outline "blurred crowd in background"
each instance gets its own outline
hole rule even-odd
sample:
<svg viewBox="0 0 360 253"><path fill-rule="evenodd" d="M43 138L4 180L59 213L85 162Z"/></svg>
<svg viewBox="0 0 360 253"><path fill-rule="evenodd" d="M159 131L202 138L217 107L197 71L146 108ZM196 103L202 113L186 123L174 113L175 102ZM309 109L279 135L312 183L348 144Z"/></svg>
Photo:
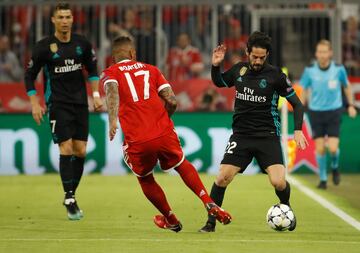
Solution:
<svg viewBox="0 0 360 253"><path fill-rule="evenodd" d="M138 60L158 66L171 83L179 99L179 111L228 111L232 109L234 91L214 88L210 80L210 72L212 41L223 42L228 49L224 65L224 70L240 61L246 61L246 42L251 30L251 10L261 7L254 5L232 5L228 4L220 6L198 5L179 5L163 6L160 10L156 6L148 5L141 6L135 5L128 6L109 4L102 13L99 5L74 5L73 11L74 19L73 31L84 35L89 38L98 54L99 71L113 63L110 53L112 39L120 35L130 36L136 43ZM45 4L40 7L33 5L10 5L0 5L0 112L27 112L31 110L23 85L23 73L30 58L32 47L38 39L53 33L51 18L53 6ZM360 77L360 4L352 4L342 16L342 60L350 76ZM325 17L318 17L292 20L293 32L303 48L302 58L298 65L302 68L311 62L314 45L320 39L329 37L329 20ZM267 29L273 39L273 48L270 59L272 65L287 66L288 54L293 54L291 47L284 47L286 34L292 34L280 19L275 19L272 26ZM323 4L306 4L297 7L312 10L332 9L336 7ZM289 68L290 76L294 81L299 78L298 74L293 74ZM38 88L42 89L42 78L39 74ZM265 19L261 27L269 26ZM214 21L218 29L214 31ZM100 27L106 27L105 31Z"/></svg>

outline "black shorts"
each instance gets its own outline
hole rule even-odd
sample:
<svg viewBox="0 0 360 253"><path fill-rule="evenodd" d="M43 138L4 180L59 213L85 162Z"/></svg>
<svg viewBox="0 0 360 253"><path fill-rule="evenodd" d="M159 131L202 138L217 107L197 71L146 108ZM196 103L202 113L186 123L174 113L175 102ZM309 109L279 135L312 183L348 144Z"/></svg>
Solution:
<svg viewBox="0 0 360 253"><path fill-rule="evenodd" d="M48 113L51 132L54 143L60 143L69 139L81 140L82 141L87 141L88 137L89 129L89 113L87 105L70 104L62 103L53 103L48 105Z"/></svg>
<svg viewBox="0 0 360 253"><path fill-rule="evenodd" d="M284 164L283 159L283 155L280 140L280 138L276 136L262 137L257 137L241 136L234 133L230 138L225 151L223 159L220 164L230 164L241 168L240 173L244 172L247 167L251 162L254 157L255 157L262 171L265 173L265 171L269 166L277 164Z"/></svg>
<svg viewBox="0 0 360 253"><path fill-rule="evenodd" d="M331 137L339 137L341 120L343 111L343 107L339 109L326 111L309 111L309 115L312 131L312 135L313 139L326 136Z"/></svg>

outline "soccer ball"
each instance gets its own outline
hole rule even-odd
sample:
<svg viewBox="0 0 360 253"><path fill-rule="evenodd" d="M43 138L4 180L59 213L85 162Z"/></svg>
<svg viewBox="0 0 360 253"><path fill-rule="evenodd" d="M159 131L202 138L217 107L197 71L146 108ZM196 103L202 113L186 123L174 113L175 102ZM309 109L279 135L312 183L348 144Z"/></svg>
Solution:
<svg viewBox="0 0 360 253"><path fill-rule="evenodd" d="M282 204L277 204L272 206L271 206L267 213L266 218L266 220L269 226L273 229L277 231L283 231L287 230L294 221L294 214L292 210L288 205Z"/></svg>

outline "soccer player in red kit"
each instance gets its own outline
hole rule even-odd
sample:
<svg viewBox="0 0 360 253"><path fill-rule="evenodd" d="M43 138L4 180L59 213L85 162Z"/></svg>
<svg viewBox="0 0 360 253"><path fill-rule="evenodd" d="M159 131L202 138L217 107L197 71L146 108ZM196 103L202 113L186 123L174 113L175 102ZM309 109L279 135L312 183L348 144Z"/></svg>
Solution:
<svg viewBox="0 0 360 253"><path fill-rule="evenodd" d="M162 213L154 217L154 222L158 227L178 232L182 229L182 225L170 208L163 190L156 182L153 175L153 169L159 159L162 170L166 171L174 168L180 175L185 184L199 197L204 204L209 214L213 216L223 224L231 223L231 217L229 213L217 206L209 196L194 166L185 159L178 137L174 129L174 125L170 117L175 112L177 104L174 94L169 83L155 66L136 61L136 53L133 42L127 37L119 37L113 43L112 54L116 63L102 72L101 81L106 92L106 100L108 109L110 130L109 135L111 141L117 132L117 118L119 117L120 124L124 135L124 160L137 177L143 192L150 202Z"/></svg>

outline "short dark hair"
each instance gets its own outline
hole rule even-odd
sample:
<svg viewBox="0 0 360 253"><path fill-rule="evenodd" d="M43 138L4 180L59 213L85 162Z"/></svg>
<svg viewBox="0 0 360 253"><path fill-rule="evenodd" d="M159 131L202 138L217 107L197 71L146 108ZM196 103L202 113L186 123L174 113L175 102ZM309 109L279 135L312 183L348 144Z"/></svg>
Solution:
<svg viewBox="0 0 360 253"><path fill-rule="evenodd" d="M53 17L57 11L62 10L71 10L71 8L69 3L61 2L62 3L58 3L55 7L53 11Z"/></svg>
<svg viewBox="0 0 360 253"><path fill-rule="evenodd" d="M249 54L251 52L253 47L262 48L267 50L268 53L271 49L271 38L266 34L262 32L256 31L250 35L250 36L247 43L247 49Z"/></svg>
<svg viewBox="0 0 360 253"><path fill-rule="evenodd" d="M118 46L129 45L134 46L134 43L130 37L126 36L120 36L116 37L113 41L112 46L113 48Z"/></svg>

